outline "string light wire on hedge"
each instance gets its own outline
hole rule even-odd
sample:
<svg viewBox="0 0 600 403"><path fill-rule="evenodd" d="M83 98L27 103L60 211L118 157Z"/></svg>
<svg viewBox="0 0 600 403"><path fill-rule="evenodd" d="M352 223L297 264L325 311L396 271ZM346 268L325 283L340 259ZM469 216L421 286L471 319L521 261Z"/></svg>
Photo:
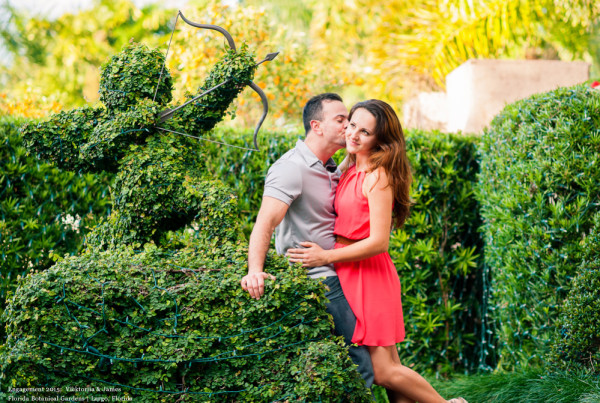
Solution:
<svg viewBox="0 0 600 403"><path fill-rule="evenodd" d="M197 364L253 357L258 357L259 360L266 355L311 342L324 340L323 337L307 338L275 348L247 354L238 354L239 351L256 346L302 325L312 323L316 318L308 320L302 317L299 323L282 329L281 322L299 310L301 306L296 306L293 310L286 312L278 319L267 325L252 329L245 330L237 334L222 336L198 336L188 337L178 335L175 321L174 334L163 334L154 332L150 329L139 327L130 322L127 317L124 321L115 319L110 320L124 326L130 326L148 333L165 338L175 338L201 340L208 339L216 339L220 342L226 339L233 338L278 326L278 331L253 343L246 345L208 357L185 360L153 358L126 358L102 353L88 343L96 336L103 332L108 333L107 326L108 320L106 316L104 292L107 286L115 287L109 282L102 282L93 276L86 270L85 275L100 286L102 302L102 312L81 305L69 299L67 295L66 283L63 279L61 286L62 294L55 297L55 304L63 304L69 317L73 319L81 330L89 328L89 326L82 325L67 304L71 304L78 309L87 310L102 317L103 327L84 341L83 350L60 345L38 337L39 343L60 349L61 354L65 351L101 358L96 366L103 367L108 362L112 364L117 361L131 363L137 366L138 363L172 363L188 365ZM184 390L176 391L164 390L161 385L160 390L132 386L90 377L80 374L73 374L62 370L50 369L56 373L61 373L131 390L176 395L201 395L211 397L224 394L231 394L244 392L249 390L248 388L236 390L225 390L206 392ZM155 289L164 291L174 300L177 312L177 302L175 297L170 295L169 290L159 286L153 267L151 269L153 286L150 290ZM147 311L140 302L129 296L145 313ZM261 389L274 384L270 383L255 387ZM283 397L272 401L277 401L292 396L288 393ZM192 270L182 266L180 270ZM54 324L64 330L65 330L59 323ZM331 334L325 338L332 338Z"/></svg>

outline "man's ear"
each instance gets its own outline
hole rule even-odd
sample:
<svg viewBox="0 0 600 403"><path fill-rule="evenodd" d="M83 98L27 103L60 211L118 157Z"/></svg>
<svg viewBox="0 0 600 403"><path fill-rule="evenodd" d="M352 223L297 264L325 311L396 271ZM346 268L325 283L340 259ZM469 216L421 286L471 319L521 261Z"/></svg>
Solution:
<svg viewBox="0 0 600 403"><path fill-rule="evenodd" d="M310 121L311 131L319 135L323 134L322 133L320 126L320 124L321 122L317 120L312 120Z"/></svg>

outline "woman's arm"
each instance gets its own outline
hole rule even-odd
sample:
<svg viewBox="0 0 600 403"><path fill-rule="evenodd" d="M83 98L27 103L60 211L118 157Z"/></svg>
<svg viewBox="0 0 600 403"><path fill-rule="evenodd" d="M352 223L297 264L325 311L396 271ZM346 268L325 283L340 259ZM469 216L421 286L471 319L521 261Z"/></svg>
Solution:
<svg viewBox="0 0 600 403"><path fill-rule="evenodd" d="M363 183L363 192L366 196L369 204L370 232L369 237L342 248L329 250L324 250L314 243L310 242L302 242L303 249L289 249L286 254L291 262L299 262L305 267L314 267L339 262L355 261L365 259L387 251L388 249L392 217L393 198L392 191L388 184L387 176L382 169L367 174Z"/></svg>

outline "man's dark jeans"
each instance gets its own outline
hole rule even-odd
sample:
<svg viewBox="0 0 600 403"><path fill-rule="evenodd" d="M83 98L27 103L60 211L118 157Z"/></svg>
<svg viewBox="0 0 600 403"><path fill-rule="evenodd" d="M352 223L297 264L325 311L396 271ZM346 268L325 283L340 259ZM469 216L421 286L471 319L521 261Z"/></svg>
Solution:
<svg viewBox="0 0 600 403"><path fill-rule="evenodd" d="M373 368L369 352L365 346L351 346L351 341L354 331L356 323L356 318L348 303L344 294L337 276L332 276L321 279L323 283L329 287L329 291L324 294L328 298L327 311L333 317L334 323L334 334L337 336L343 336L346 343L349 347L349 354L351 359L358 367L357 369L369 388L372 386L374 378Z"/></svg>

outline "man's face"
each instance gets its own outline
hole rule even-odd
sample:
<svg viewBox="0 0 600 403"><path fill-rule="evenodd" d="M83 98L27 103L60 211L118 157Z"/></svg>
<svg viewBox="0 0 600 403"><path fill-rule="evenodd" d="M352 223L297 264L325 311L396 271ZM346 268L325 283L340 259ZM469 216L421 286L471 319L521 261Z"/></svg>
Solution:
<svg viewBox="0 0 600 403"><path fill-rule="evenodd" d="M322 105L323 106L322 113L323 118L320 122L320 125L324 138L328 143L337 145L341 148L345 147L346 143L345 138L345 130L348 124L348 110L341 101L324 101Z"/></svg>

